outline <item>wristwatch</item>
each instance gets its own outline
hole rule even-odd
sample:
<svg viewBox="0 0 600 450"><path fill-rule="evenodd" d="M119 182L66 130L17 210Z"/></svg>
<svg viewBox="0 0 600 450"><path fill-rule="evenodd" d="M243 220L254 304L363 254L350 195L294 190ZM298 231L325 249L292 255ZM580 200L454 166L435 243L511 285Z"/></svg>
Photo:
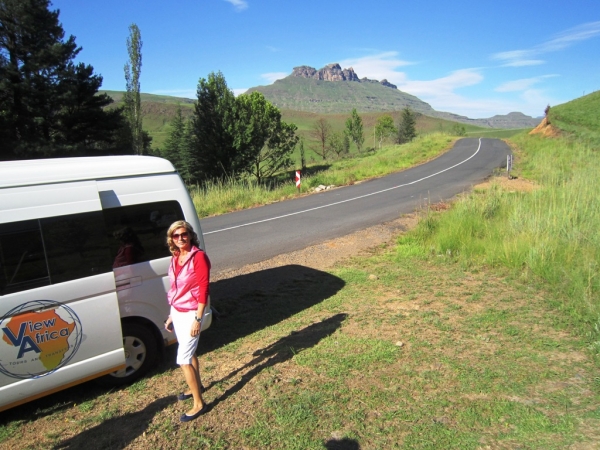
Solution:
<svg viewBox="0 0 600 450"><path fill-rule="evenodd" d="M203 318L198 318L196 315L195 320L199 323L201 323L202 319Z"/></svg>

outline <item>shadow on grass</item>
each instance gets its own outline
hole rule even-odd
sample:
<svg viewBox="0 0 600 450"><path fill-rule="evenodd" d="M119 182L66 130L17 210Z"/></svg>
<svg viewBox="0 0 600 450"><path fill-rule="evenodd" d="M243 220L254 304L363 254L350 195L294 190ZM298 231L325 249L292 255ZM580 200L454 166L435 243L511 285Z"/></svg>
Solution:
<svg viewBox="0 0 600 450"><path fill-rule="evenodd" d="M343 280L325 272L298 265L290 265L242 275L211 283L211 297L213 304L220 313L220 319L214 319L210 328L202 333L199 348L201 353L222 347L236 340L279 322L317 304L334 295L344 286ZM0 413L0 425L20 420L29 421L38 419L96 398L110 391L106 387L102 387L93 382L88 382L56 393ZM169 346L162 361L148 376L176 369L175 358L176 345Z"/></svg>
<svg viewBox="0 0 600 450"><path fill-rule="evenodd" d="M142 410L134 413L128 413L124 415L108 419L99 424L84 431L72 438L63 441L53 447L55 449L119 449L124 448L145 432L156 414L178 400L174 395L154 401Z"/></svg>
<svg viewBox="0 0 600 450"><path fill-rule="evenodd" d="M357 441L348 438L344 438L340 440L335 439L331 439L324 444L325 449L330 450L360 450L360 447Z"/></svg>
<svg viewBox="0 0 600 450"><path fill-rule="evenodd" d="M239 391L254 377L267 368L286 361L302 351L316 345L323 339L329 336L339 329L342 323L346 318L348 314L340 313L322 321L308 326L298 331L292 331L289 335L282 338L270 345L253 353L254 358L246 364L230 373L222 379L214 381L208 388L213 385L225 382L233 378L240 373L243 373L239 381L229 388L219 397L208 405L211 409L232 395Z"/></svg>
<svg viewBox="0 0 600 450"><path fill-rule="evenodd" d="M324 163L309 166L301 170L301 176L306 177L313 176L321 172L326 171L331 168L332 163L322 162ZM277 186L290 181L294 182L296 173L296 169L292 169L285 172L272 178L268 182L273 184L273 186Z"/></svg>
<svg viewBox="0 0 600 450"><path fill-rule="evenodd" d="M344 287L344 281L331 274L300 265L286 265L218 281L211 284L211 300L214 307L219 313L209 329L202 333L200 344L200 352L210 351L219 348L262 329L276 324L331 297Z"/></svg>

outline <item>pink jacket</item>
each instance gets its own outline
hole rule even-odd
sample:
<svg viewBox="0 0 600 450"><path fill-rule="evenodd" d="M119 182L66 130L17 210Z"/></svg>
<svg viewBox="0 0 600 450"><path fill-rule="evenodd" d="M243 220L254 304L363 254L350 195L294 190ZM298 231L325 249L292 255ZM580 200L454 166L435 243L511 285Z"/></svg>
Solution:
<svg viewBox="0 0 600 450"><path fill-rule="evenodd" d="M181 311L187 311L196 310L199 303L206 304L208 298L209 278L210 262L207 256L203 255L207 266L199 267L194 267L194 255L202 250L192 247L178 275L175 275L176 255L172 258L168 272L171 284L171 287L167 294L167 298L170 305ZM197 277L198 270L207 272L205 276Z"/></svg>

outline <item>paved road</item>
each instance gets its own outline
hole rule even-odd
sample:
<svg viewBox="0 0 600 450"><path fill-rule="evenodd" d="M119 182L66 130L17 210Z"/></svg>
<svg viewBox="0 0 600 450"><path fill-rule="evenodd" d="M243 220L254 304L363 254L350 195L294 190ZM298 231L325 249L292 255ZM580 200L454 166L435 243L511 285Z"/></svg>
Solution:
<svg viewBox="0 0 600 450"><path fill-rule="evenodd" d="M397 218L428 202L434 203L451 198L485 179L497 168L505 165L510 149L503 141L496 139L465 138L458 141L450 151L426 164L384 177L291 200L201 220L206 245L215 273L268 259L283 253L301 249L314 244Z"/></svg>

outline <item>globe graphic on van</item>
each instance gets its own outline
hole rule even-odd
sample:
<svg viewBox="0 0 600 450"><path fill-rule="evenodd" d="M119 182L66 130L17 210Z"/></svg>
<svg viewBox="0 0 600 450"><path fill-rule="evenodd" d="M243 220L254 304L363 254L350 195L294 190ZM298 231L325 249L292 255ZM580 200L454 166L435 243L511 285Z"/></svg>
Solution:
<svg viewBox="0 0 600 450"><path fill-rule="evenodd" d="M82 340L82 325L77 315L70 307L54 301L46 300L39 300L25 303L11 310L0 319L0 372L12 378L25 379L37 378L48 375L66 365L77 352Z"/></svg>

